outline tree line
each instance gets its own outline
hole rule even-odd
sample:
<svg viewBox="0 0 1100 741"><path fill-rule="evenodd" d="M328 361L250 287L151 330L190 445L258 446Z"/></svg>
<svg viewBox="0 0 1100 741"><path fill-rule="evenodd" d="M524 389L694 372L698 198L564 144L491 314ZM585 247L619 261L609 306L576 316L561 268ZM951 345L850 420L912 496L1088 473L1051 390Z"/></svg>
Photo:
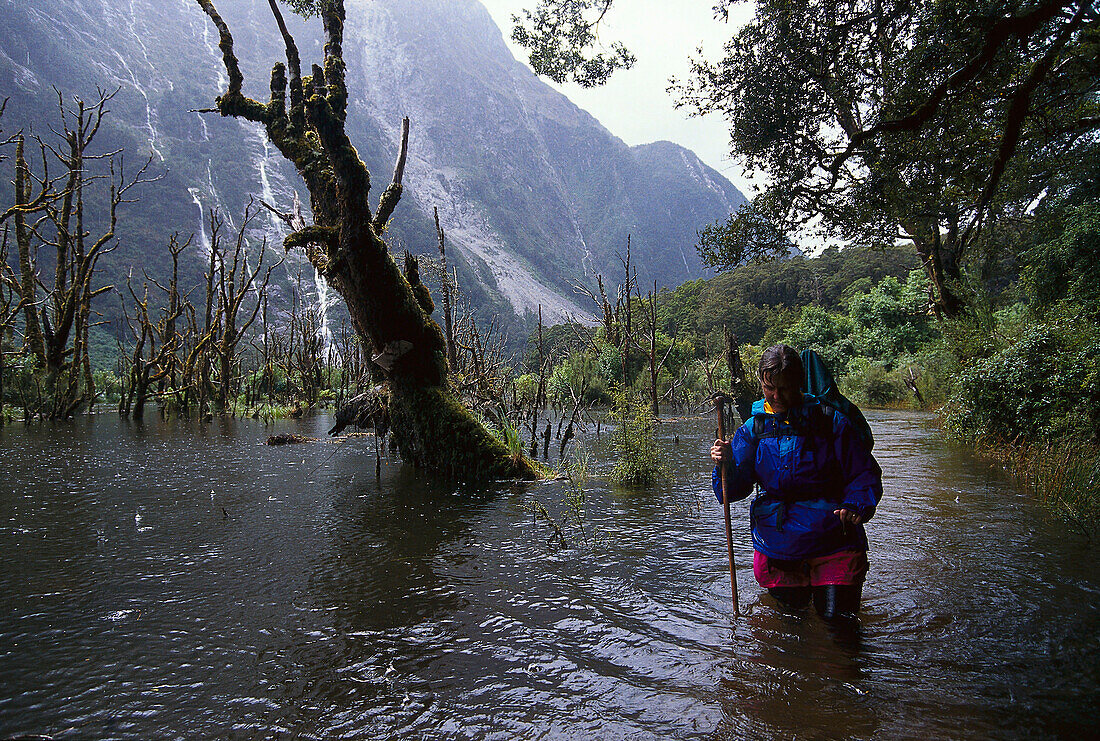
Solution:
<svg viewBox="0 0 1100 741"><path fill-rule="evenodd" d="M1100 14L1091 0L934 1L761 0L748 23L734 29L719 58L694 57L688 77L671 82L678 104L700 115L720 115L730 128L730 157L769 182L745 209L700 231L700 252L705 262L721 271L776 256L807 235L877 250L907 244L925 277L934 326L906 321L890 329L891 315L920 291L916 276L898 276L897 284L878 281L862 299L852 289L841 307L814 301L798 313L742 304L735 289L719 300L717 311L772 338L823 346L853 389L896 403L897 388L920 387L916 368L898 372L899 365L922 365L944 406L946 429L987 449L1011 453L1030 481L1059 480L1054 499L1083 492L1064 509L1099 517L1100 376L1094 267L1100 263L1096 214L1100 142ZM557 80L596 86L635 57L596 32L605 18L630 9L614 0L539 0L515 22L512 38L528 49L534 71ZM728 21L735 0L714 3L717 22ZM865 318L878 314L878 329L864 327Z"/></svg>

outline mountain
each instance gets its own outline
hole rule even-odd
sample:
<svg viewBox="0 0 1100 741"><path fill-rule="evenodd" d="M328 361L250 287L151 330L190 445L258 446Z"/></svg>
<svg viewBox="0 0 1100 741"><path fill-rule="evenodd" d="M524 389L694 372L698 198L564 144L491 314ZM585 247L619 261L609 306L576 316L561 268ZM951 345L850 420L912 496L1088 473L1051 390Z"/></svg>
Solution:
<svg viewBox="0 0 1100 741"><path fill-rule="evenodd" d="M477 0L352 0L347 3L345 55L348 66L348 132L372 174L375 199L387 183L397 151L401 117L412 119L404 197L388 232L391 246L434 255L433 207L438 209L462 286L483 313L525 315L541 307L549 322L590 310L577 302L573 282L593 283L596 272L618 281L628 234L640 285L675 285L705 273L693 246L697 229L734 211L745 200L735 187L688 150L666 141L630 148L513 58L490 15ZM255 126L194 111L210 107L226 83L215 30L193 0L0 0L0 96L11 99L1 122L6 133L21 127L46 135L57 120L58 94L94 99L96 89L118 90L98 146L151 155L161 180L142 187L141 200L123 213L119 248L111 257L115 281L134 263L156 272L167 256L163 246L170 231L196 235L187 270L192 279L200 275L210 232L202 213L215 206L234 224L252 195L288 211L297 192L308 202L303 184ZM265 0L217 0L216 6L232 28L249 95L266 101L271 65L282 58L282 44ZM321 60L320 23L287 14L288 23L298 42L305 67ZM303 272L310 290L324 291L304 261L293 257L284 264L284 282ZM273 245L282 241L283 226L265 211L254 222Z"/></svg>

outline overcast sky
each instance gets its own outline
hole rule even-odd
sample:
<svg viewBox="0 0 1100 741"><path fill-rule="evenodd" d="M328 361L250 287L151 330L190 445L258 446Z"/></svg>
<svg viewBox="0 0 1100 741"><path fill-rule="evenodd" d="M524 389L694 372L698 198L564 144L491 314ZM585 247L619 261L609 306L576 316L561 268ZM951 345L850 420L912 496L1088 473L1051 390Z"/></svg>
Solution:
<svg viewBox="0 0 1100 741"><path fill-rule="evenodd" d="M712 0L686 0L682 2L663 0L617 0L600 25L600 37L606 42L621 41L636 55L637 61L632 69L617 71L606 86L588 90L575 85L558 86L544 79L598 119L607 129L630 145L669 140L691 149L706 163L723 174L748 197L752 197L749 183L741 168L728 158L728 132L721 118L714 115L689 119L687 109L675 110L672 97L665 91L670 77L688 77L690 57L701 47L706 58L714 60L720 57L723 43L730 38L734 30L751 15L753 3L736 4L732 9L730 23L723 23L713 18ZM535 0L481 0L495 19L517 58L526 62L524 50L510 43L512 15L535 6Z"/></svg>

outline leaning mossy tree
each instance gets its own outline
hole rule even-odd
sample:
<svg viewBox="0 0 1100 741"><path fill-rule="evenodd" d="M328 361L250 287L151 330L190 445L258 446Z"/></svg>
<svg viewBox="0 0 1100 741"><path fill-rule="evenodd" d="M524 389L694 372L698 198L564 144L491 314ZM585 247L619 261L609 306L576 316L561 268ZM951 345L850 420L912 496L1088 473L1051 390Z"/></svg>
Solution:
<svg viewBox="0 0 1100 741"><path fill-rule="evenodd" d="M342 47L345 13L343 0L322 0L316 3L292 3L296 10L312 10L322 18L325 38L323 67L313 64L311 75L302 76L298 49L274 0L267 0L285 43L286 62L273 65L268 103L261 103L242 94L243 80L229 28L210 0L196 0L218 29L222 56L229 79L226 92L216 100L218 113L262 124L271 142L294 165L308 188L314 222L285 237L286 249L302 249L314 267L346 303L355 330L365 345L379 351L375 358L388 379L391 431L405 462L461 481L494 478L535 478L537 474L529 460L514 456L464 407L448 384L445 340L439 326L431 319L432 299L419 278L415 259L406 253L404 273L398 267L381 235L401 196L407 132L406 126L392 183L385 189L374 211L369 202L370 174L347 136L345 124L348 96Z"/></svg>

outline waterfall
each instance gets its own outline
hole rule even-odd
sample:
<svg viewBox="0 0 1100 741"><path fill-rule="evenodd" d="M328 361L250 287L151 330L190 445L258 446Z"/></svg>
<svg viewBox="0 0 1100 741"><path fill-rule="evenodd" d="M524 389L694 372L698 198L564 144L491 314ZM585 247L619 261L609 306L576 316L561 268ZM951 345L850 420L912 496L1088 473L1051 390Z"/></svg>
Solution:
<svg viewBox="0 0 1100 741"><path fill-rule="evenodd" d="M148 133L150 149L161 162L166 160L157 145L160 136L156 126L156 112L147 88L143 85L123 54L112 47L111 51L118 60L121 68L128 77L127 82L143 97L145 106L145 128ZM105 19L115 15L121 27L125 27L141 52L146 66L156 75L156 68L150 60L148 50L137 28L137 15L133 0L129 1L129 17L127 18L120 12L116 11L112 4L104 0L101 4L104 10ZM121 83L125 81L112 74L116 82Z"/></svg>
<svg viewBox="0 0 1100 741"><path fill-rule="evenodd" d="M204 44L213 59L218 60L215 68L217 77L217 88L219 93L227 88L228 84L228 78L221 63L222 55L216 44L212 41L210 31L212 23L204 13L203 40Z"/></svg>
<svg viewBox="0 0 1100 741"><path fill-rule="evenodd" d="M335 297L323 276L310 264L309 268L312 273L316 302L320 315L320 328L325 348L329 347L333 340L329 314L329 310L335 301ZM256 165L259 175L261 187L261 196L264 202L276 208L275 195L269 172L269 164L273 158L273 148L262 127L256 126L251 129L263 148L262 156L256 157ZM272 244L281 243L287 234L286 224L273 214L268 212L269 226L267 230ZM301 212L301 204L296 190L294 194L294 213L297 217Z"/></svg>
<svg viewBox="0 0 1100 741"><path fill-rule="evenodd" d="M208 260L212 247L210 235L207 232L205 226L205 210L199 196L199 189L194 187L189 187L188 191L199 211L199 225L200 245Z"/></svg>
<svg viewBox="0 0 1100 741"><path fill-rule="evenodd" d="M209 51L207 16L196 5L192 0L180 0L183 7L183 14L187 20L192 37L198 38L200 34L196 25L197 13L203 19L203 28L201 36ZM195 112L202 130L202 141L206 142L210 140L209 130L202 113ZM215 56L217 73L219 77L219 84L222 75L220 57Z"/></svg>

